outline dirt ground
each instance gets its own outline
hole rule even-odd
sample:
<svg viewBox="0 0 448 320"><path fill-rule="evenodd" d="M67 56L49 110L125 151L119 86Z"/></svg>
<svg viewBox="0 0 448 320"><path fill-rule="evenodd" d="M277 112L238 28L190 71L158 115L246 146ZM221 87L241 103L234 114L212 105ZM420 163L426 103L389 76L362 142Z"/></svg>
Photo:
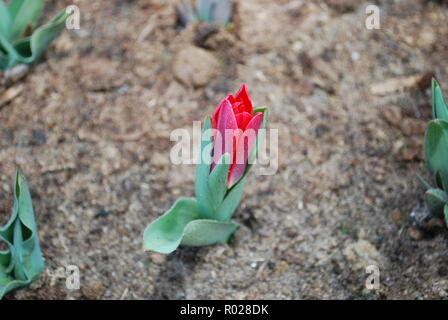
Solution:
<svg viewBox="0 0 448 320"><path fill-rule="evenodd" d="M445 3L417 0L371 1L381 8L381 29L368 31L365 26L365 1L345 0L308 1L274 0L241 0L233 17L234 27L229 31L210 31L209 26L197 25L183 29L178 26L172 0L99 1L75 0L81 11L81 30L65 30L39 63L30 68L23 78L3 80L0 92L0 223L5 222L10 212L14 165L21 166L30 183L42 249L47 269L31 287L8 294L5 299L406 299L448 298L448 249L446 228L417 229L412 214L421 206L424 190L416 178L416 172L427 178L422 152L423 133L430 116L429 79L435 75L448 93L448 7ZM224 96L237 90L242 82L246 82L255 105L270 107L269 127L279 129L279 169L274 176L260 176L251 172L241 204L234 217L242 226L229 244L202 248L182 248L168 256L142 252L142 233L146 225L167 210L179 196L194 196L194 166L170 164L170 131L179 128L191 129L193 121L204 119ZM78 265L81 270L81 290L67 290L63 279L52 279L51 273L66 265ZM373 263L380 267L380 290L365 290L366 266ZM71 1L48 1L43 19L47 20ZM198 46L204 58L197 70L194 64Z"/></svg>

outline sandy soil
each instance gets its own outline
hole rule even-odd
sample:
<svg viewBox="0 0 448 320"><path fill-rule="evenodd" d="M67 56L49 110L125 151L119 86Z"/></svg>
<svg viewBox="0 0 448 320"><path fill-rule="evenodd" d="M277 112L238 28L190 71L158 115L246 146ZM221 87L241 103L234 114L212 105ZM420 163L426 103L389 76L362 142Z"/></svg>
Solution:
<svg viewBox="0 0 448 320"><path fill-rule="evenodd" d="M204 26L177 27L173 0L97 1L78 0L83 19L80 31L66 31L56 40L42 61L31 68L22 79L2 82L0 97L16 93L0 109L0 222L6 221L10 209L12 172L16 163L26 172L32 192L42 247L48 270L30 288L9 293L6 299L314 299L415 299L448 297L447 233L444 228L419 229L410 213L421 205L423 190L414 174L427 175L422 157L423 132L430 115L429 79L435 75L448 92L447 54L448 38L448 7L444 4L419 0L371 1L381 7L381 30L367 30L364 25L366 2L350 0L303 1L244 0L239 3L232 31L211 32ZM270 106L270 127L279 129L279 170L274 176L250 175L243 201L234 217L242 226L229 244L197 249L185 247L166 257L141 251L143 227L170 207L178 196L194 196L194 166L170 164L171 130L192 127L192 122L210 114L221 98L237 89L245 81L256 104ZM63 279L52 281L50 273L70 263L81 267L81 291L67 290ZM203 46L211 69L177 68L187 64L179 53L193 46ZM380 266L381 283L380 290L365 290L365 266L374 263ZM70 1L49 1L43 20L48 19Z"/></svg>

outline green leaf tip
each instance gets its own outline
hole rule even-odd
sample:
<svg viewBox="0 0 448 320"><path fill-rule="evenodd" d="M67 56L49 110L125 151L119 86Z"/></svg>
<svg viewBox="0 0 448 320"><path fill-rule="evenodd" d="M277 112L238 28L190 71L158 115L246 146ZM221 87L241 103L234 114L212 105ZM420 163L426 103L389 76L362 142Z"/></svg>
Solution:
<svg viewBox="0 0 448 320"><path fill-rule="evenodd" d="M25 179L19 169L17 169L14 178L13 192L14 196L12 214L6 225L0 228L0 241L4 242L8 249L4 251L0 251L0 299L8 292L19 287L28 285L35 280L44 269L44 261L41 253L30 193Z"/></svg>
<svg viewBox="0 0 448 320"><path fill-rule="evenodd" d="M441 89L440 86L437 81L433 78L431 83L432 89L432 111L433 119L437 119L448 120L448 111L447 107L446 102Z"/></svg>

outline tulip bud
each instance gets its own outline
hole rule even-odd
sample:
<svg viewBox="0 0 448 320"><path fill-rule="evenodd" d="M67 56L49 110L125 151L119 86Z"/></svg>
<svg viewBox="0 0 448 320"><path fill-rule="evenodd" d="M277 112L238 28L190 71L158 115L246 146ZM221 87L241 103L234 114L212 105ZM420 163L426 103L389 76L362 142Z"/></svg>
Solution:
<svg viewBox="0 0 448 320"><path fill-rule="evenodd" d="M236 208L239 202L250 163L248 163L249 155L254 148L257 141L258 131L264 124L266 109L258 109L254 112L251 100L244 83L236 95L230 95L223 99L214 112L211 119L212 137L208 133L209 120L206 119L202 139L201 154L205 156L197 167L196 180L196 194L200 211L203 216L221 221L228 221ZM208 143L212 143L211 165L207 164Z"/></svg>
<svg viewBox="0 0 448 320"><path fill-rule="evenodd" d="M259 112L253 114L252 103L247 92L246 86L244 83L235 97L231 95L224 99L214 111L212 119L212 128L217 131L214 139L213 158L212 170L225 152L230 155L231 164L228 173L228 181L227 185L229 189L243 176L247 163L249 152L252 148L263 120L263 113Z"/></svg>

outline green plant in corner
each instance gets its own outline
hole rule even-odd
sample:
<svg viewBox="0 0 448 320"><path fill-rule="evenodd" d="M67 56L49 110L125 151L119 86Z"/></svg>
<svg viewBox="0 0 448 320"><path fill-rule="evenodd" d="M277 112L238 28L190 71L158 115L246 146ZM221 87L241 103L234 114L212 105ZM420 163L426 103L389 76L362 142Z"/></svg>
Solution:
<svg viewBox="0 0 448 320"><path fill-rule="evenodd" d="M428 189L425 194L425 201L432 216L444 218L448 226L448 111L446 103L440 87L436 80L432 79L432 115L433 119L429 122L425 135L424 142L424 150L427 167L433 175L436 187L432 188L429 184L425 183Z"/></svg>
<svg viewBox="0 0 448 320"><path fill-rule="evenodd" d="M41 252L35 222L30 193L26 182L20 171L16 169L13 188L14 198L12 211L12 215L6 225L0 228L0 242L4 242L8 248L4 251L0 251L0 299L8 292L19 287L28 285L35 280L39 274L44 270L44 261Z"/></svg>
<svg viewBox="0 0 448 320"><path fill-rule="evenodd" d="M45 50L64 27L68 14L64 11L60 13L47 24L37 27L37 23L43 7L43 0L12 0L7 3L3 0L0 0L0 70L10 68L18 64L28 64L34 62Z"/></svg>

